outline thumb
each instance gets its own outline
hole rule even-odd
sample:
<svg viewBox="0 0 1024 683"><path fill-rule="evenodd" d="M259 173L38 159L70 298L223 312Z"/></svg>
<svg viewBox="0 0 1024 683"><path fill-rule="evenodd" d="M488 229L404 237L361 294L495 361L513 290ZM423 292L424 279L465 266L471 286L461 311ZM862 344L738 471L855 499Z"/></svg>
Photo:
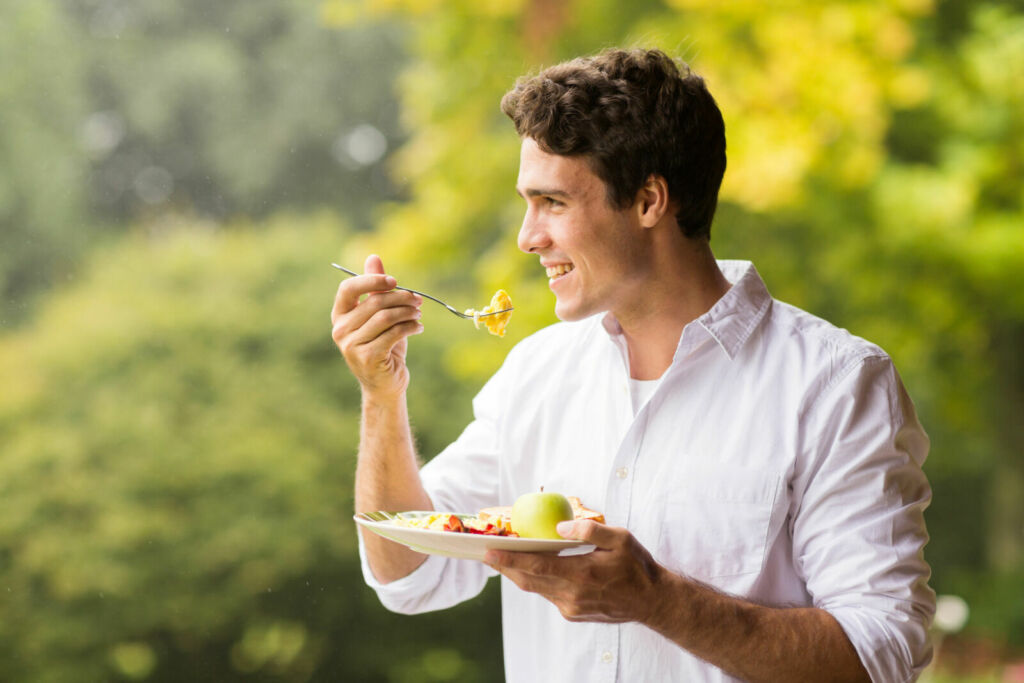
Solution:
<svg viewBox="0 0 1024 683"><path fill-rule="evenodd" d="M559 534L565 538L593 544L600 548L609 548L615 545L617 538L616 532L625 530L617 530L589 519L581 519L577 520L560 522L556 528Z"/></svg>
<svg viewBox="0 0 1024 683"><path fill-rule="evenodd" d="M564 538L574 540L580 540L576 521L562 521L557 524L556 531Z"/></svg>
<svg viewBox="0 0 1024 683"><path fill-rule="evenodd" d="M385 272L381 258L375 254L371 254L366 259L364 263L364 274L384 274Z"/></svg>

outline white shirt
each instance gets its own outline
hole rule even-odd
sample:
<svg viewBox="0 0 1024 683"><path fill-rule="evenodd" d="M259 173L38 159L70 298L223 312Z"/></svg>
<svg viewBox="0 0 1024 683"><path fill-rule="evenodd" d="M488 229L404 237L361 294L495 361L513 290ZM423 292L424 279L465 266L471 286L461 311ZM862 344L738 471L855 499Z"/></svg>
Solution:
<svg viewBox="0 0 1024 683"><path fill-rule="evenodd" d="M664 567L766 605L816 606L830 612L842 626L874 681L896 682L914 679L931 657L926 631L935 607L922 550L928 538L922 514L932 494L921 468L929 443L890 359L881 349L796 308L772 299L751 263L726 261L719 263L733 286L711 310L685 327L672 363L645 405L634 416L622 330L608 316L552 325L519 343L473 401L475 419L455 442L421 469L423 481L437 510L465 512L514 501L518 495L541 488L580 497L587 506L603 512L609 524L627 527ZM502 578L502 612L506 677L509 682L566 681L727 681L734 680L641 624L568 623L550 603ZM373 579L360 545L365 579L388 609L405 613L442 609L477 595L494 571L480 562L431 556L409 576L383 586Z"/></svg>

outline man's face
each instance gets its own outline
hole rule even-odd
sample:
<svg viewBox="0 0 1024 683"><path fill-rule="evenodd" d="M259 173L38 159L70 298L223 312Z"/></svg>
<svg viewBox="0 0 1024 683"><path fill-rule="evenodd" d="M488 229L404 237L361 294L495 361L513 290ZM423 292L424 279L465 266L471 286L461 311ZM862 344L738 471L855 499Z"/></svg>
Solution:
<svg viewBox="0 0 1024 683"><path fill-rule="evenodd" d="M517 245L525 252L537 254L547 271L550 287L557 299L555 311L559 319L567 321L577 320L604 311L618 312L630 305L629 295L645 270L644 251L645 241L636 206L620 210L609 204L604 183L591 169L584 158L545 153L532 138L524 138L516 190L528 202Z"/></svg>

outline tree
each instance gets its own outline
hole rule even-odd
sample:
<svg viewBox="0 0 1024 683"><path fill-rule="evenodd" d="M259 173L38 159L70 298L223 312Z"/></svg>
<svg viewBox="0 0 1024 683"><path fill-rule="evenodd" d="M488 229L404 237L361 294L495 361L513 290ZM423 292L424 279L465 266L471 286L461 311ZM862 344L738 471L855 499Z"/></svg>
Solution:
<svg viewBox="0 0 1024 683"><path fill-rule="evenodd" d="M399 194L385 172L384 154L402 138L393 91L387 87L404 57L400 31L393 23L342 31L326 29L307 3L259 1L203 2L16 0L0 8L0 53L8 75L0 91L4 122L0 132L0 327L14 326L28 317L37 294L74 276L84 250L127 230L133 223L169 213L223 221L240 216L264 217L284 209L332 208L365 228L376 202Z"/></svg>
<svg viewBox="0 0 1024 683"><path fill-rule="evenodd" d="M64 270L83 245L81 217L88 198L81 180L87 172L88 160L79 153L74 135L79 114L84 110L86 97L81 64L66 46L73 40L74 28L52 0L30 1L16 0L0 10L0 61L7 66L0 90L0 192L0 329L23 317L30 306L29 295L54 280L56 272Z"/></svg>
<svg viewBox="0 0 1024 683"><path fill-rule="evenodd" d="M311 680L487 680L499 677L501 664L494 592L452 613L402 619L383 611L359 574L352 509L354 457L358 436L358 391L330 337L329 311L338 276L329 266L350 234L333 217L279 218L266 225L187 223L155 237L140 234L94 254L81 279L49 299L33 323L0 339L0 444L0 612L0 679L30 682L141 679L154 681ZM433 451L454 437L468 410L467 388L448 379L434 360L443 351L445 336L433 335L417 345L410 361L420 384L412 400L422 446ZM463 334L482 334L463 322Z"/></svg>

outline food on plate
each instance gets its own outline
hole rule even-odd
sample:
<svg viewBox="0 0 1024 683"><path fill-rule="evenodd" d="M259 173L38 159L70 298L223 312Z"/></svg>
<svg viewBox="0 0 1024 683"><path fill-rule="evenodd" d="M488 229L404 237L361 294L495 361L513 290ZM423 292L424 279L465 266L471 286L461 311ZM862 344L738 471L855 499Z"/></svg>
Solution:
<svg viewBox="0 0 1024 683"><path fill-rule="evenodd" d="M462 515L445 512L436 512L420 517L404 517L400 514L393 519L393 523L405 527L451 532L514 537L525 536L512 530L512 513L515 506L496 506L481 509L477 515ZM567 519L590 519L604 524L604 516L600 513L586 508L578 497L566 497L572 510L572 516ZM561 535L550 538L562 539Z"/></svg>
<svg viewBox="0 0 1024 683"><path fill-rule="evenodd" d="M462 533L503 536L514 536L509 525L500 520L485 520L478 516L466 515L457 515L453 513L436 512L426 516L415 518L405 518L400 515L392 521L399 526L441 531L449 531Z"/></svg>
<svg viewBox="0 0 1024 683"><path fill-rule="evenodd" d="M495 520L500 520L500 523L510 525L511 513L512 506L497 506L480 509L478 516L481 520L490 521L494 523L499 523Z"/></svg>
<svg viewBox="0 0 1024 683"><path fill-rule="evenodd" d="M481 321L491 334L502 337L511 315L512 302L507 292L500 288L493 296L489 305L481 310L467 309L465 315L473 316L474 324L479 330ZM487 315L498 311L507 311L491 315Z"/></svg>
<svg viewBox="0 0 1024 683"><path fill-rule="evenodd" d="M599 523L605 523L605 519L602 513L589 509L583 505L581 500L577 497L571 496L567 496L574 513L574 519L589 519Z"/></svg>
<svg viewBox="0 0 1024 683"><path fill-rule="evenodd" d="M605 523L605 519L602 513L590 509L584 506L580 498L573 496L566 496L573 510L574 515L574 519L591 519L600 523ZM512 506L496 506L481 509L478 516L481 520L490 521L501 519L505 525L511 525L511 516Z"/></svg>
<svg viewBox="0 0 1024 683"><path fill-rule="evenodd" d="M563 521L570 521L574 519L573 509L567 498L563 494L552 492L544 492L542 487L540 492L528 493L519 496L512 507L511 518L511 528L519 537L558 539L564 538L556 531L557 524Z"/></svg>

